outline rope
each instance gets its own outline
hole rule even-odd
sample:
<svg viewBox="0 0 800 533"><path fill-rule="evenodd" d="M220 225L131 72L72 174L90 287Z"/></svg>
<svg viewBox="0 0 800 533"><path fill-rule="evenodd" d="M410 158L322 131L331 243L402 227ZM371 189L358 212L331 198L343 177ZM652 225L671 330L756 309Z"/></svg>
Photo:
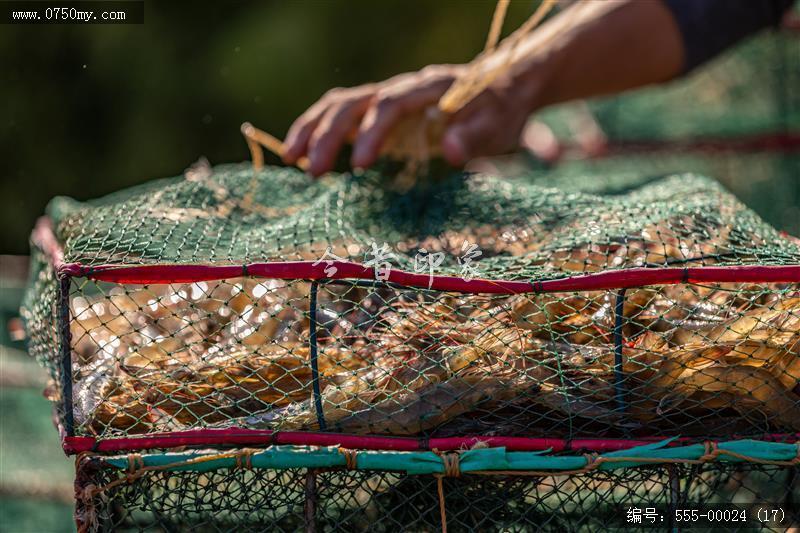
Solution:
<svg viewBox="0 0 800 533"><path fill-rule="evenodd" d="M129 484L141 477L146 473L168 470L172 468L185 467L221 459L235 458L237 467L243 464L245 468L252 468L251 457L258 450L248 449L240 450L193 458L182 461L162 465L146 466L143 457L139 454L128 454L128 466L125 475L102 486L97 486L93 484L87 484L77 497L91 510L94 497L125 483ZM76 460L83 460L89 458L89 452L83 452L77 456ZM244 456L244 463L240 462Z"/></svg>
<svg viewBox="0 0 800 533"><path fill-rule="evenodd" d="M283 152L283 142L266 132L255 127L250 122L246 122L241 125L241 131L247 143L250 150L252 162L254 170L260 170L264 165L263 147L278 156L282 156ZM297 160L297 166L303 170L307 170L309 165L309 160L304 157Z"/></svg>
<svg viewBox="0 0 800 533"><path fill-rule="evenodd" d="M498 0L492 19L490 29L484 49L484 53L492 50L496 47L502 28L506 16L507 10L510 0Z"/></svg>
<svg viewBox="0 0 800 533"><path fill-rule="evenodd" d="M440 455L443 461L445 470L444 476L448 477L459 477L461 474L460 470L459 455L458 453L446 453Z"/></svg>
<svg viewBox="0 0 800 533"><path fill-rule="evenodd" d="M502 475L545 477L585 474L595 470L605 463L632 462L646 464L704 464L714 462L721 456L725 455L747 462L765 465L795 467L800 466L800 442L796 443L796 454L792 460L774 460L758 458L719 448L718 443L713 441L705 441L702 455L698 459L631 457L603 457L596 453L584 454L585 464L582 468L562 471L500 470L468 471L468 474L497 476ZM236 468L252 469L252 456L260 450L254 449L242 449L242 450L197 457L174 463L146 467L143 456L134 453L127 456L127 468L124 475L102 486L89 483L75 494L81 504L82 531L96 529L97 521L94 500L97 496L125 483L131 484L148 472L160 471L190 466L220 459L234 458ZM433 450L442 460L444 472L440 474L435 474L442 532L447 533L446 498L443 483L444 477L461 477L460 452L441 452ZM357 450L340 447L338 451L345 457L345 467L349 470L357 470ZM76 468L88 460L95 458L90 451L79 453L76 457Z"/></svg>
<svg viewBox="0 0 800 533"><path fill-rule="evenodd" d="M442 459L444 470L444 474L435 474L437 485L437 489L441 526L442 533L447 533L447 521L444 489L443 482L443 477L460 477L461 473L460 468L460 456L459 452L444 452L434 449L433 452Z"/></svg>
<svg viewBox="0 0 800 533"><path fill-rule="evenodd" d="M344 456L346 464L346 468L349 470L357 470L357 452L356 450L340 447L339 446L338 451Z"/></svg>
<svg viewBox="0 0 800 533"><path fill-rule="evenodd" d="M128 455L128 475L134 475L138 471L142 469L145 465L144 460L141 454L136 453L132 453Z"/></svg>
<svg viewBox="0 0 800 533"><path fill-rule="evenodd" d="M262 169L264 165L264 157L262 148L255 139L253 134L255 129L249 122L246 122L241 125L241 130L250 151L253 169L257 171Z"/></svg>
<svg viewBox="0 0 800 533"><path fill-rule="evenodd" d="M443 486L442 476L436 476L437 482L437 489L439 506L440 516L441 529L442 533L447 533L447 522L445 502L445 498Z"/></svg>
<svg viewBox="0 0 800 533"><path fill-rule="evenodd" d="M483 65L498 46L488 47L495 31L499 34L500 29L495 26L502 26L507 6L503 6L503 0L499 0L496 7L489 36L487 40L487 49L471 62L463 75L455 80L451 86L440 99L437 106L440 111L449 114L453 114L462 108L473 99L496 78L507 70L511 64L515 50L524 37L538 25L555 5L556 0L544 0L530 18L512 34L499 44L509 48L508 53L502 64L487 71L483 70Z"/></svg>
<svg viewBox="0 0 800 533"><path fill-rule="evenodd" d="M594 454L584 454L587 464L580 469L559 471L535 471L531 470L519 471L502 471L496 470L472 471L468 474L487 475L507 475L530 476L554 476L584 474L596 469L604 463L618 463L633 462L649 464L686 464L693 465L710 463L716 461L720 456L725 455L747 462L757 464L786 467L800 466L800 442L796 443L797 453L793 459L787 461L783 460L772 460L758 458L719 448L717 442L707 440L704 444L704 453L697 459L632 457L605 457Z"/></svg>
<svg viewBox="0 0 800 533"><path fill-rule="evenodd" d="M88 451L83 451L76 454L75 459L75 463L76 471L80 467L83 462L96 455L92 450L86 450Z"/></svg>
<svg viewBox="0 0 800 533"><path fill-rule="evenodd" d="M256 449L243 449L240 454L235 455L236 464L236 468L244 469L248 470L252 470L252 456L260 451Z"/></svg>
<svg viewBox="0 0 800 533"><path fill-rule="evenodd" d="M95 484L87 484L76 497L83 504L80 509L76 508L76 516L79 527L79 533L87 531L99 531L99 523L96 508L93 503L94 499L94 493L97 488Z"/></svg>
<svg viewBox="0 0 800 533"><path fill-rule="evenodd" d="M792 460L786 461L772 460L755 458L727 450L722 450L717 447L717 443L708 441L704 443L706 450L704 454L700 459L709 458L705 462L711 462L721 455L727 455L746 462L752 462L758 464L777 466L800 466L800 442L796 442L797 454Z"/></svg>
<svg viewBox="0 0 800 533"><path fill-rule="evenodd" d="M704 454L698 459L703 462L708 462L716 460L719 455L720 451L718 447L716 442L710 441L704 441Z"/></svg>

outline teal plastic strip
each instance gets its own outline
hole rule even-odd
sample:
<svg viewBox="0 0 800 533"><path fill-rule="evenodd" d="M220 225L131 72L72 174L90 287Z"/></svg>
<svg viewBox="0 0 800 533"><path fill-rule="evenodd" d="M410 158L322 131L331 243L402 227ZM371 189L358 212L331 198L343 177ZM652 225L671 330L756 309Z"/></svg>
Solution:
<svg viewBox="0 0 800 533"><path fill-rule="evenodd" d="M581 469L587 465L587 458L581 455L548 455L544 452L509 452L504 448L482 448L461 452L459 462L460 472L502 470L525 471L547 470L555 472ZM275 446L253 454L250 461L251 468L264 469L317 468L346 467L345 456L335 447ZM442 458L433 452L357 451L356 466L359 470L398 471L413 475L442 474L446 471ZM660 442L605 454L604 457L642 458L650 461L605 462L598 467L602 470L613 470L651 464L653 459L674 460L698 460L706 451L702 444L678 447L666 447L673 439ZM146 467L163 467L171 471L191 471L204 472L237 466L236 457L226 457L204 460L227 452L196 452L151 454L141 456ZM798 456L800 445L749 440L718 443L718 448L761 460L790 461ZM128 456L102 457L108 464L120 469L128 469ZM721 454L716 460L727 462L742 462L737 458Z"/></svg>

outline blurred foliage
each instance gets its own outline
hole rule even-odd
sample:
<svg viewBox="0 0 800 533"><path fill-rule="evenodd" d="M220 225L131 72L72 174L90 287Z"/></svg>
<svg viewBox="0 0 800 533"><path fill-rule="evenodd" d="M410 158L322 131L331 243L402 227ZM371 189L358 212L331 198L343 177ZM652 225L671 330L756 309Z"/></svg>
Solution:
<svg viewBox="0 0 800 533"><path fill-rule="evenodd" d="M45 371L22 352L0 344L0 531L37 533L48 532L74 531L72 516L72 479L74 471L72 459L65 456L60 446L58 434L52 424L52 405L42 394L43 384L30 382L43 381ZM0 319L0 325L5 326L4 320ZM25 376L24 380L16 379Z"/></svg>
<svg viewBox="0 0 800 533"><path fill-rule="evenodd" d="M747 149L741 145L732 149L692 148L692 139L718 140L727 138L740 140L781 136L800 138L800 31L783 30L778 32L766 32L745 41L686 76L665 85L651 87L589 102L586 107L574 102L545 109L536 117L550 126L559 138L568 140L579 130L587 108L611 143L646 143L639 147L631 146L609 159L562 161L556 174L605 176L634 173L640 175L654 176L674 173L695 172L716 178L773 226L800 236L800 153L799 149L773 150ZM674 141L672 148L656 147L646 141Z"/></svg>

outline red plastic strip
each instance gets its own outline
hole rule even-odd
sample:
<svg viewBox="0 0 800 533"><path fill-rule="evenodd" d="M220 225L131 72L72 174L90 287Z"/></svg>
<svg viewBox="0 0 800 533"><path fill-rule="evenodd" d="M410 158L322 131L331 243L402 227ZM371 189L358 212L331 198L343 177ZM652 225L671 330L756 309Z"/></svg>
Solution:
<svg viewBox="0 0 800 533"><path fill-rule="evenodd" d="M328 263L307 261L287 262L255 263L244 266L232 265L213 266L209 265L152 265L126 266L102 265L88 268L75 264L65 264L59 269L60 273L102 281L129 284L184 283L225 279L241 276L246 271L247 275L262 278L295 280L348 279L375 280L375 269L351 262L339 261ZM439 291L452 291L474 293L490 293L513 294L533 291L532 283L525 281L499 281L475 279L468 281L457 277L445 276L432 276L392 269L387 281L407 287L426 288Z"/></svg>
<svg viewBox="0 0 800 533"><path fill-rule="evenodd" d="M589 290L603 290L655 285L686 283L734 282L747 283L774 283L779 282L800 283L800 265L767 266L749 265L745 266L712 266L677 268L671 267L633 268L585 274L538 282L473 279L469 281L452 276L433 276L396 270L391 271L387 280L405 287L469 293L512 294L536 292L567 292ZM76 264L62 264L58 273L102 281L129 284L185 283L225 279L241 276L245 270L249 276L274 279L352 279L375 280L375 270L356 263L339 261L330 264L299 261L249 264L245 267L233 265L153 265L125 266L105 265L86 267ZM337 270L328 276L333 266Z"/></svg>
<svg viewBox="0 0 800 533"><path fill-rule="evenodd" d="M187 446L295 445L338 446L355 449L407 451L469 449L481 441L491 447L504 447L510 451L535 451L550 450L557 452L572 450L587 450L601 452L622 450L662 440L665 437L649 437L638 439L600 439L592 438L567 440L554 438L538 438L487 436L457 437L422 439L406 437L365 436L331 433L307 432L277 432L237 428L223 429L201 429L168 433L158 433L141 436L98 440L93 437L65 437L61 443L66 454L74 454L87 451L102 453L154 449L166 449ZM792 442L800 441L800 433L790 434L770 434L757 437L761 440ZM693 440L685 437L673 440L675 445Z"/></svg>
<svg viewBox="0 0 800 533"><path fill-rule="evenodd" d="M85 451L110 452L190 446L221 445L292 445L339 446L355 449L406 451L417 451L425 449L453 450L470 448L479 442L484 442L491 447L505 447L510 450L521 451L538 451L545 450L564 451L568 443L561 439L501 437L458 437L431 439L426 442L413 438L347 435L328 433L278 432L237 429L206 430L168 434L156 434L140 437L95 440L91 437L66 437L63 442L66 453L73 454ZM609 451L623 449L647 443L652 441L587 439L573 442L573 449L577 443L582 448L597 451Z"/></svg>

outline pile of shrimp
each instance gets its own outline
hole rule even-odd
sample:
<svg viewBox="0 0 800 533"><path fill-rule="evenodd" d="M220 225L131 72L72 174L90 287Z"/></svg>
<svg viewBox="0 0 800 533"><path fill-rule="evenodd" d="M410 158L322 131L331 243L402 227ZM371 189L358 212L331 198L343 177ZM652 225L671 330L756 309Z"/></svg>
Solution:
<svg viewBox="0 0 800 533"><path fill-rule="evenodd" d="M401 243L401 249L424 248L429 251L441 251L454 256L460 256L464 242L475 243L482 252L482 257L503 256L524 257L528 266L541 266L548 270L565 273L585 273L602 271L612 268L628 268L645 266L696 265L711 265L717 263L719 258L732 254L732 242L746 242L749 248L765 245L764 239L756 233L735 234L730 225L721 224L697 214L691 216L677 215L644 226L635 231L627 231L625 235L596 240L592 238L592 228L598 229L607 225L618 226L621 222L617 213L600 213L596 221L591 221L587 232L587 222L581 219L550 227L534 219L518 224L497 227L489 224L460 230L449 230L437 235L428 237L419 242ZM554 246L553 242L569 242L568 246ZM743 260L748 257L738 250L736 256ZM585 240L575 240L580 234L588 234Z"/></svg>
<svg viewBox="0 0 800 533"><path fill-rule="evenodd" d="M687 434L693 431L684 424L700 421L695 431L706 431L717 422L741 428L800 428L800 287L789 285L677 285L629 290L624 301L621 335L624 406L619 405L619 383L615 384L614 293L605 291L509 296L430 294L395 289L326 285L318 302L318 358L322 413L314 405L310 359L308 282L242 278L225 281L152 286L127 290L120 286L71 299L75 422L90 433L141 433L204 426L242 426L291 430L318 430L320 414L329 428L342 432L411 435L429 431L523 434L569 421L633 431L667 423Z"/></svg>
<svg viewBox="0 0 800 533"><path fill-rule="evenodd" d="M389 322L378 338L384 349L381 362L345 375L322 391L325 422L339 431L410 435L444 426L454 431L479 430L510 434L528 432L533 424L576 419L633 430L680 413L684 420L703 420L696 428L682 428L686 433L707 431L713 424L713 413L736 411L736 427L766 426L800 429L800 292L781 289L777 293L743 286L714 289L698 287L670 286L657 289L640 289L629 294L624 307L623 364L626 407L621 411L615 401L612 295L602 292L565 295L514 296L482 307L452 296L413 310ZM317 429L317 413L308 400L246 419L247 424L288 429ZM730 428L730 416L719 423Z"/></svg>

